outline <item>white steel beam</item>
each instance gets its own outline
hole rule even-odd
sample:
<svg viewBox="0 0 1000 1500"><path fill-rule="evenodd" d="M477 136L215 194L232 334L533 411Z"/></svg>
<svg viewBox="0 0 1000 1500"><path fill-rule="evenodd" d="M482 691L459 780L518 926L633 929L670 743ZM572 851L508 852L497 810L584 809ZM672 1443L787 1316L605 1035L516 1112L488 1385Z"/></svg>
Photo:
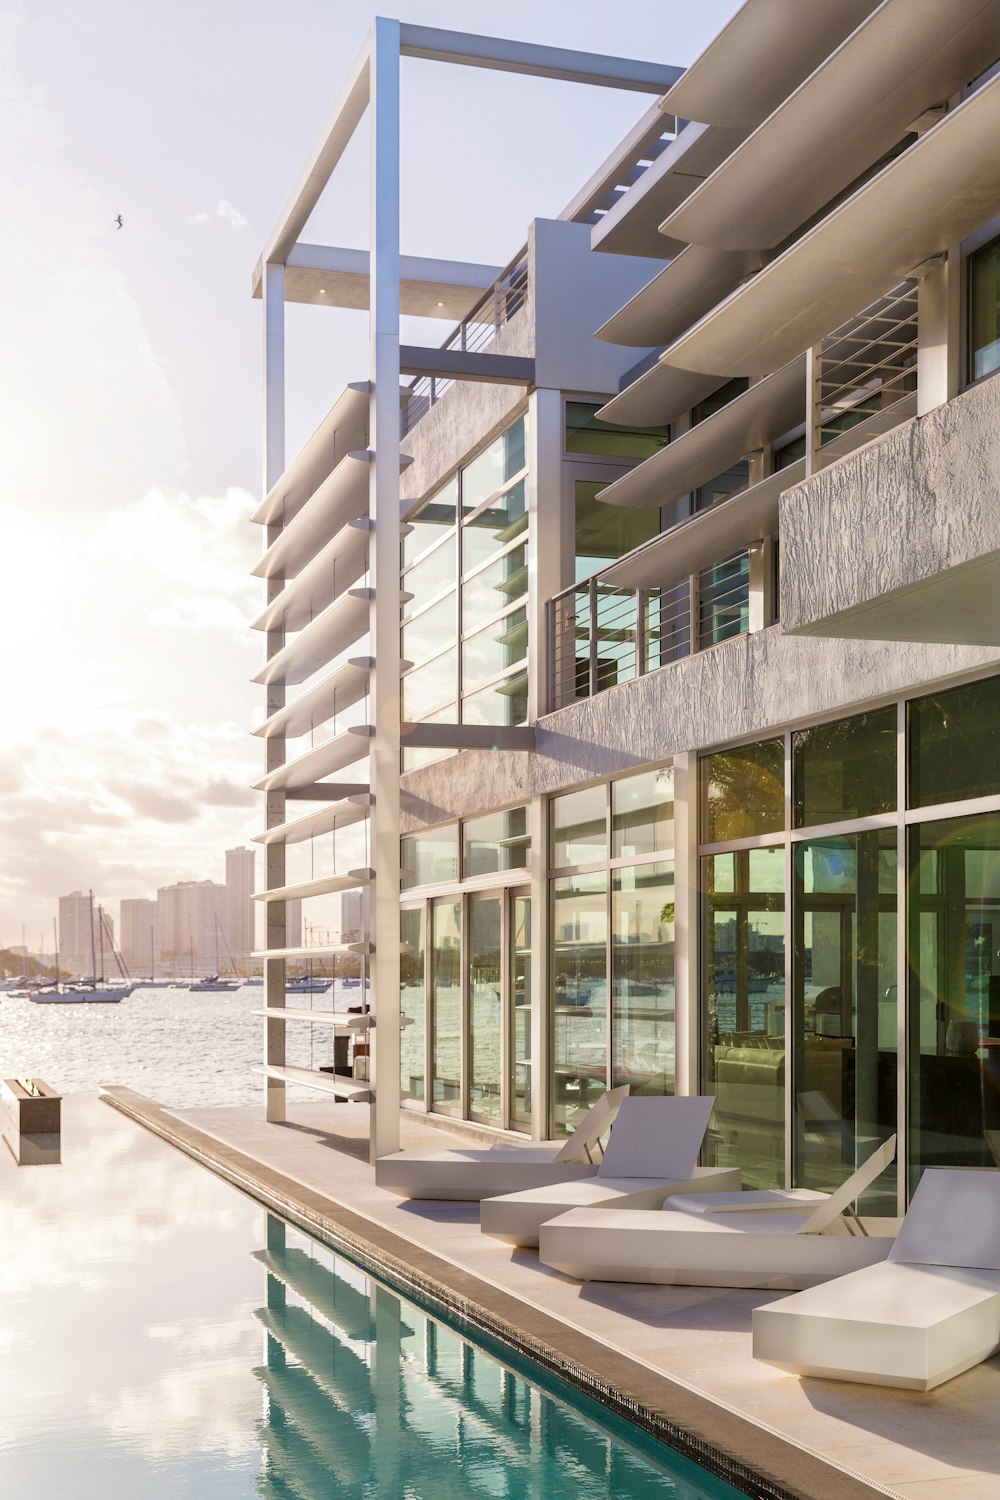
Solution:
<svg viewBox="0 0 1000 1500"><path fill-rule="evenodd" d="M371 614L373 668L371 707L376 733L372 741L371 770L375 805L371 822L372 863L376 873L371 909L375 1014L379 1017L374 1054L375 1100L371 1108L371 1150L373 1158L399 1150L400 1064L400 939L399 916L400 868L400 617L399 375L400 263L400 30L399 21L376 18L369 40L371 117L370 265L371 301L369 317L371 402L370 514L374 523L370 576L374 592Z"/></svg>
<svg viewBox="0 0 1000 1500"><path fill-rule="evenodd" d="M369 41L365 42L359 53L330 115L314 146L304 169L260 257L263 264L286 261L351 139L369 102Z"/></svg>
<svg viewBox="0 0 1000 1500"><path fill-rule="evenodd" d="M400 48L403 56L652 94L662 94L679 80L684 70L676 66L591 53L435 28L405 24L400 27Z"/></svg>
<svg viewBox="0 0 1000 1500"><path fill-rule="evenodd" d="M401 256L400 269L401 313L457 321L465 317L479 297L495 283L504 269L499 266L418 256ZM362 249L299 243L290 251L286 264L286 301L368 311L370 296L369 253ZM263 263L259 261L253 273L252 296L261 296Z"/></svg>
<svg viewBox="0 0 1000 1500"><path fill-rule="evenodd" d="M264 461L263 488L267 494L285 468L284 267L268 264L264 279ZM264 962L265 1004L275 1010L285 1004L285 962L281 959L269 959ZM287 939L285 904L269 901L265 919L265 948L284 949ZM268 1020L264 1026L265 1065L279 1067L285 1063L285 1028ZM267 848L265 856L265 886L267 890L284 887L286 874L284 846L278 843ZM286 1089L280 1078L268 1076L266 1091L266 1118L270 1121L284 1121L286 1111ZM278 826L286 820L284 792L276 788L266 795L266 826ZM268 739L265 746L265 771L269 774L282 764L285 758L285 738L279 735ZM267 690L267 712L269 717L286 705L284 683L272 683ZM267 632L266 649L268 659L279 654L284 644L284 633L281 625ZM281 526L273 523L267 529L268 543L275 541ZM281 580L267 581L269 599L280 590Z"/></svg>

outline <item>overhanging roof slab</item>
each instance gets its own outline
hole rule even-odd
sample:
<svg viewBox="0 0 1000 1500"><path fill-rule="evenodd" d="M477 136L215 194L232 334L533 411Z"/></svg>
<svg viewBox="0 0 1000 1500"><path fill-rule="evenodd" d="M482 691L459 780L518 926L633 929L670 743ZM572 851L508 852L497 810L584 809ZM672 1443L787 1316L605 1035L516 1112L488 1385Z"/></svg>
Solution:
<svg viewBox="0 0 1000 1500"><path fill-rule="evenodd" d="M717 389L722 382L718 375L677 369L660 362L654 365L597 412L600 420L619 424L651 427L665 425Z"/></svg>
<svg viewBox="0 0 1000 1500"><path fill-rule="evenodd" d="M774 370L817 342L929 260L942 253L994 216L1000 196L1000 75L979 89L798 241L703 318L662 355L663 362L677 368L731 376L740 373L755 375Z"/></svg>
<svg viewBox="0 0 1000 1500"><path fill-rule="evenodd" d="M297 738L352 706L368 693L374 660L371 656L358 656L340 662L329 675L313 685L294 701L278 710L253 731L254 735L265 739L277 737Z"/></svg>
<svg viewBox="0 0 1000 1500"><path fill-rule="evenodd" d="M642 347L669 344L733 290L741 280L759 270L763 262L758 252L736 253L698 245L689 245L597 331L597 338L622 345Z"/></svg>
<svg viewBox="0 0 1000 1500"><path fill-rule="evenodd" d="M801 0L747 0L664 98L663 106L681 118L752 130L876 8L877 0L819 0L819 4Z"/></svg>
<svg viewBox="0 0 1000 1500"><path fill-rule="evenodd" d="M806 360L803 354L781 370L766 377L600 492L599 502L629 508L664 506L718 475L752 451L760 449L806 419Z"/></svg>
<svg viewBox="0 0 1000 1500"><path fill-rule="evenodd" d="M1000 0L884 0L871 16L746 140L676 209L661 227L664 233L693 243L731 250L767 249L778 245L902 140L913 123L930 108L950 98L1000 54Z"/></svg>
<svg viewBox="0 0 1000 1500"><path fill-rule="evenodd" d="M400 256L400 313L459 322L500 276L503 267L414 256ZM368 311L370 303L370 262L367 250L299 244L290 253L286 263L285 301ZM260 296L262 266L258 264L254 274L254 296Z"/></svg>

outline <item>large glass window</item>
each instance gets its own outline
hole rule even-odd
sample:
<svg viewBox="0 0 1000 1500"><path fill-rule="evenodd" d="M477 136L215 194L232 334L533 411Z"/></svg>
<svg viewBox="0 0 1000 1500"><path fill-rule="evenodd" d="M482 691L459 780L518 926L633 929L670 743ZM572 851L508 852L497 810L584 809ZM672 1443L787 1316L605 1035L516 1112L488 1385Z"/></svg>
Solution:
<svg viewBox="0 0 1000 1500"><path fill-rule="evenodd" d="M603 872L559 878L552 882L552 962L553 1070L552 1128L554 1134L568 1133L606 1087L607 1063L607 940L608 936L607 875Z"/></svg>
<svg viewBox="0 0 1000 1500"><path fill-rule="evenodd" d="M552 851L551 864L553 868L590 864L607 858L607 789L605 785L599 785L553 798L550 804Z"/></svg>
<svg viewBox="0 0 1000 1500"><path fill-rule="evenodd" d="M480 510L463 524L462 537L463 554L462 565L464 573L472 571L500 549L524 533L528 526L526 482L522 479Z"/></svg>
<svg viewBox="0 0 1000 1500"><path fill-rule="evenodd" d="M466 640L463 646L463 684L469 687L494 677L506 669L526 659L528 630L526 609L520 607L505 615Z"/></svg>
<svg viewBox="0 0 1000 1500"><path fill-rule="evenodd" d="M968 262L968 300L969 310L968 353L968 380L975 381L1000 369L1000 240L996 240L970 256Z"/></svg>
<svg viewBox="0 0 1000 1500"><path fill-rule="evenodd" d="M452 592L408 623L401 629L401 653L403 660L416 664L452 645L456 635L456 602L454 592Z"/></svg>
<svg viewBox="0 0 1000 1500"><path fill-rule="evenodd" d="M452 826L401 839L401 885L404 889L458 880L458 827Z"/></svg>
<svg viewBox="0 0 1000 1500"><path fill-rule="evenodd" d="M635 857L659 851L673 851L673 767L668 766L612 782L612 856L617 857Z"/></svg>
<svg viewBox="0 0 1000 1500"><path fill-rule="evenodd" d="M909 704L909 806L921 807L963 799L1000 794L1000 678L995 677L918 699Z"/></svg>
<svg viewBox="0 0 1000 1500"><path fill-rule="evenodd" d="M524 724L527 718L528 675L523 671L505 679L500 683L463 698L462 717L464 723L500 726L514 726Z"/></svg>
<svg viewBox="0 0 1000 1500"><path fill-rule="evenodd" d="M513 548L482 569L463 584L462 619L463 633L467 634L508 606L525 596L528 590L527 548L522 545Z"/></svg>
<svg viewBox="0 0 1000 1500"><path fill-rule="evenodd" d="M669 440L669 427L637 428L600 421L596 414L601 408L591 403L568 401L566 405L566 452L578 454L595 454L615 458L643 460L658 452Z"/></svg>
<svg viewBox="0 0 1000 1500"><path fill-rule="evenodd" d="M463 822L463 876L466 878L526 867L530 851L530 836L527 830L527 808L522 807Z"/></svg>
<svg viewBox="0 0 1000 1500"><path fill-rule="evenodd" d="M423 1100L425 1092L425 909L421 907L401 910L400 1005L403 1021L400 1039L401 1096L405 1099Z"/></svg>
<svg viewBox="0 0 1000 1500"><path fill-rule="evenodd" d="M456 575L456 541L453 535L413 566L404 576L402 583L402 592L410 597L404 601L404 609L407 614L413 614L422 608L449 586L454 586Z"/></svg>
<svg viewBox="0 0 1000 1500"><path fill-rule="evenodd" d="M896 808L896 711L895 706L799 731L792 735L794 826L816 825L891 811Z"/></svg>
<svg viewBox="0 0 1000 1500"><path fill-rule="evenodd" d="M513 1128L530 1128L532 1116L531 1029L532 1003L531 976L531 901L528 892L516 891L510 897L509 940L510 950L509 965L511 1004L511 1030L510 1122Z"/></svg>
<svg viewBox="0 0 1000 1500"><path fill-rule="evenodd" d="M702 1007L704 1045L702 1091L716 1094L715 1133L708 1138L707 1153L710 1164L741 1167L746 1187L781 1187L785 1181L784 1138L786 1045L785 1028L784 847L737 851L711 856L702 861L703 916Z"/></svg>
<svg viewBox="0 0 1000 1500"><path fill-rule="evenodd" d="M432 995L431 1021L432 1027L432 1101L434 1106L454 1111L461 1110L462 1001L461 966L461 902L448 900L435 903L431 908L433 940L431 971Z"/></svg>
<svg viewBox="0 0 1000 1500"><path fill-rule="evenodd" d="M501 949L501 897L491 895L472 899L469 904L469 977L470 1047L469 1112L499 1124L501 1117L502 1026L503 1022Z"/></svg>
<svg viewBox="0 0 1000 1500"><path fill-rule="evenodd" d="M462 471L462 505L464 514L468 514L518 474L525 467L525 423L522 417Z"/></svg>
<svg viewBox="0 0 1000 1500"><path fill-rule="evenodd" d="M773 739L707 756L700 762L703 820L703 841L711 844L780 831L784 825L784 747L782 739Z"/></svg>
<svg viewBox="0 0 1000 1500"><path fill-rule="evenodd" d="M896 984L897 834L894 828L805 841L795 845L794 934L795 1085L795 1180L798 1185L830 1192L896 1130L897 989ZM863 1212L892 1216L896 1213L895 1173L884 1174L860 1205Z"/></svg>
<svg viewBox="0 0 1000 1500"><path fill-rule="evenodd" d="M408 517L407 525L411 528L403 537L402 548L402 562L404 567L408 566L455 527L457 516L458 482L456 477L434 496L429 499L413 514Z"/></svg>
<svg viewBox="0 0 1000 1500"><path fill-rule="evenodd" d="M738 635L747 633L749 626L749 554L743 551L700 571L698 583L698 626L700 648L705 649Z"/></svg>
<svg viewBox="0 0 1000 1500"><path fill-rule="evenodd" d="M1000 1062L1000 813L925 823L910 830L909 867L910 908L908 933L909 1075L909 1163L911 1191L925 1166L1000 1167L1000 1090L997 1079Z"/></svg>
<svg viewBox="0 0 1000 1500"><path fill-rule="evenodd" d="M601 502L599 495L611 481L577 480L574 486L575 499L576 581L588 578L603 567L658 535L661 528L659 511L655 508L630 509Z"/></svg>
<svg viewBox="0 0 1000 1500"><path fill-rule="evenodd" d="M675 1072L674 1039L674 890L672 862L617 868L613 873L611 967L612 995L612 1085L629 1084L632 1095L673 1093Z"/></svg>
<svg viewBox="0 0 1000 1500"><path fill-rule="evenodd" d="M411 721L419 720L455 697L457 681L457 650L453 647L403 677L401 686L403 719Z"/></svg>

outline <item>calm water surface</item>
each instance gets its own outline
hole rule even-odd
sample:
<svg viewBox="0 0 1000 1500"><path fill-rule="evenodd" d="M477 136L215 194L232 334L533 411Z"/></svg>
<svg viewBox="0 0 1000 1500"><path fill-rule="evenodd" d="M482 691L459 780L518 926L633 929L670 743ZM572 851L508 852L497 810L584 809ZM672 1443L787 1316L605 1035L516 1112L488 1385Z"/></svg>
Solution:
<svg viewBox="0 0 1000 1500"><path fill-rule="evenodd" d="M44 1005L0 995L0 1060L3 1076L37 1075L62 1092L94 1092L105 1084L123 1084L173 1107L253 1104L264 1101L263 1079L252 1071L262 1061L264 1020L251 1014L264 1003L262 986L246 986L235 992L194 994L182 989L139 988L118 1004ZM332 1042L327 1028L302 1023L287 1026L289 1064L314 1067L332 1061ZM337 987L335 992L297 996L288 1003L302 1008L343 1009L359 1003L359 989ZM315 1093L290 1091L289 1098L316 1099Z"/></svg>
<svg viewBox="0 0 1000 1500"><path fill-rule="evenodd" d="M738 1492L599 1410L561 1399L562 1388L544 1390L329 1251L288 1228L225 1183L93 1098L65 1100L61 1164L17 1168L7 1148L0 1146L0 1465L4 1495L44 1494L50 1500L250 1500L640 1500L730 1500Z"/></svg>

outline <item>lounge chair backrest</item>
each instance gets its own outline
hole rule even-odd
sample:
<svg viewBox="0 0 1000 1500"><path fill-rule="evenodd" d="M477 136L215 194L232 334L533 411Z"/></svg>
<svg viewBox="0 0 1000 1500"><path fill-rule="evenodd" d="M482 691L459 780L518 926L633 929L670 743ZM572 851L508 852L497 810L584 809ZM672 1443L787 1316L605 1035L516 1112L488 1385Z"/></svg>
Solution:
<svg viewBox="0 0 1000 1500"><path fill-rule="evenodd" d="M893 1262L1000 1270L1000 1171L993 1169L928 1169L923 1173L888 1258Z"/></svg>
<svg viewBox="0 0 1000 1500"><path fill-rule="evenodd" d="M656 1097L644 1096L625 1099L622 1103L597 1174L599 1178L648 1178L683 1181L692 1176L715 1103L714 1097Z"/></svg>
<svg viewBox="0 0 1000 1500"><path fill-rule="evenodd" d="M564 1143L554 1158L555 1162L575 1164L587 1161L598 1141L614 1123L623 1100L629 1095L629 1084L605 1092L594 1104Z"/></svg>
<svg viewBox="0 0 1000 1500"><path fill-rule="evenodd" d="M879 1147L822 1203L818 1205L799 1227L798 1233L822 1233L834 1223L854 1201L878 1178L895 1157L897 1137L893 1135Z"/></svg>

